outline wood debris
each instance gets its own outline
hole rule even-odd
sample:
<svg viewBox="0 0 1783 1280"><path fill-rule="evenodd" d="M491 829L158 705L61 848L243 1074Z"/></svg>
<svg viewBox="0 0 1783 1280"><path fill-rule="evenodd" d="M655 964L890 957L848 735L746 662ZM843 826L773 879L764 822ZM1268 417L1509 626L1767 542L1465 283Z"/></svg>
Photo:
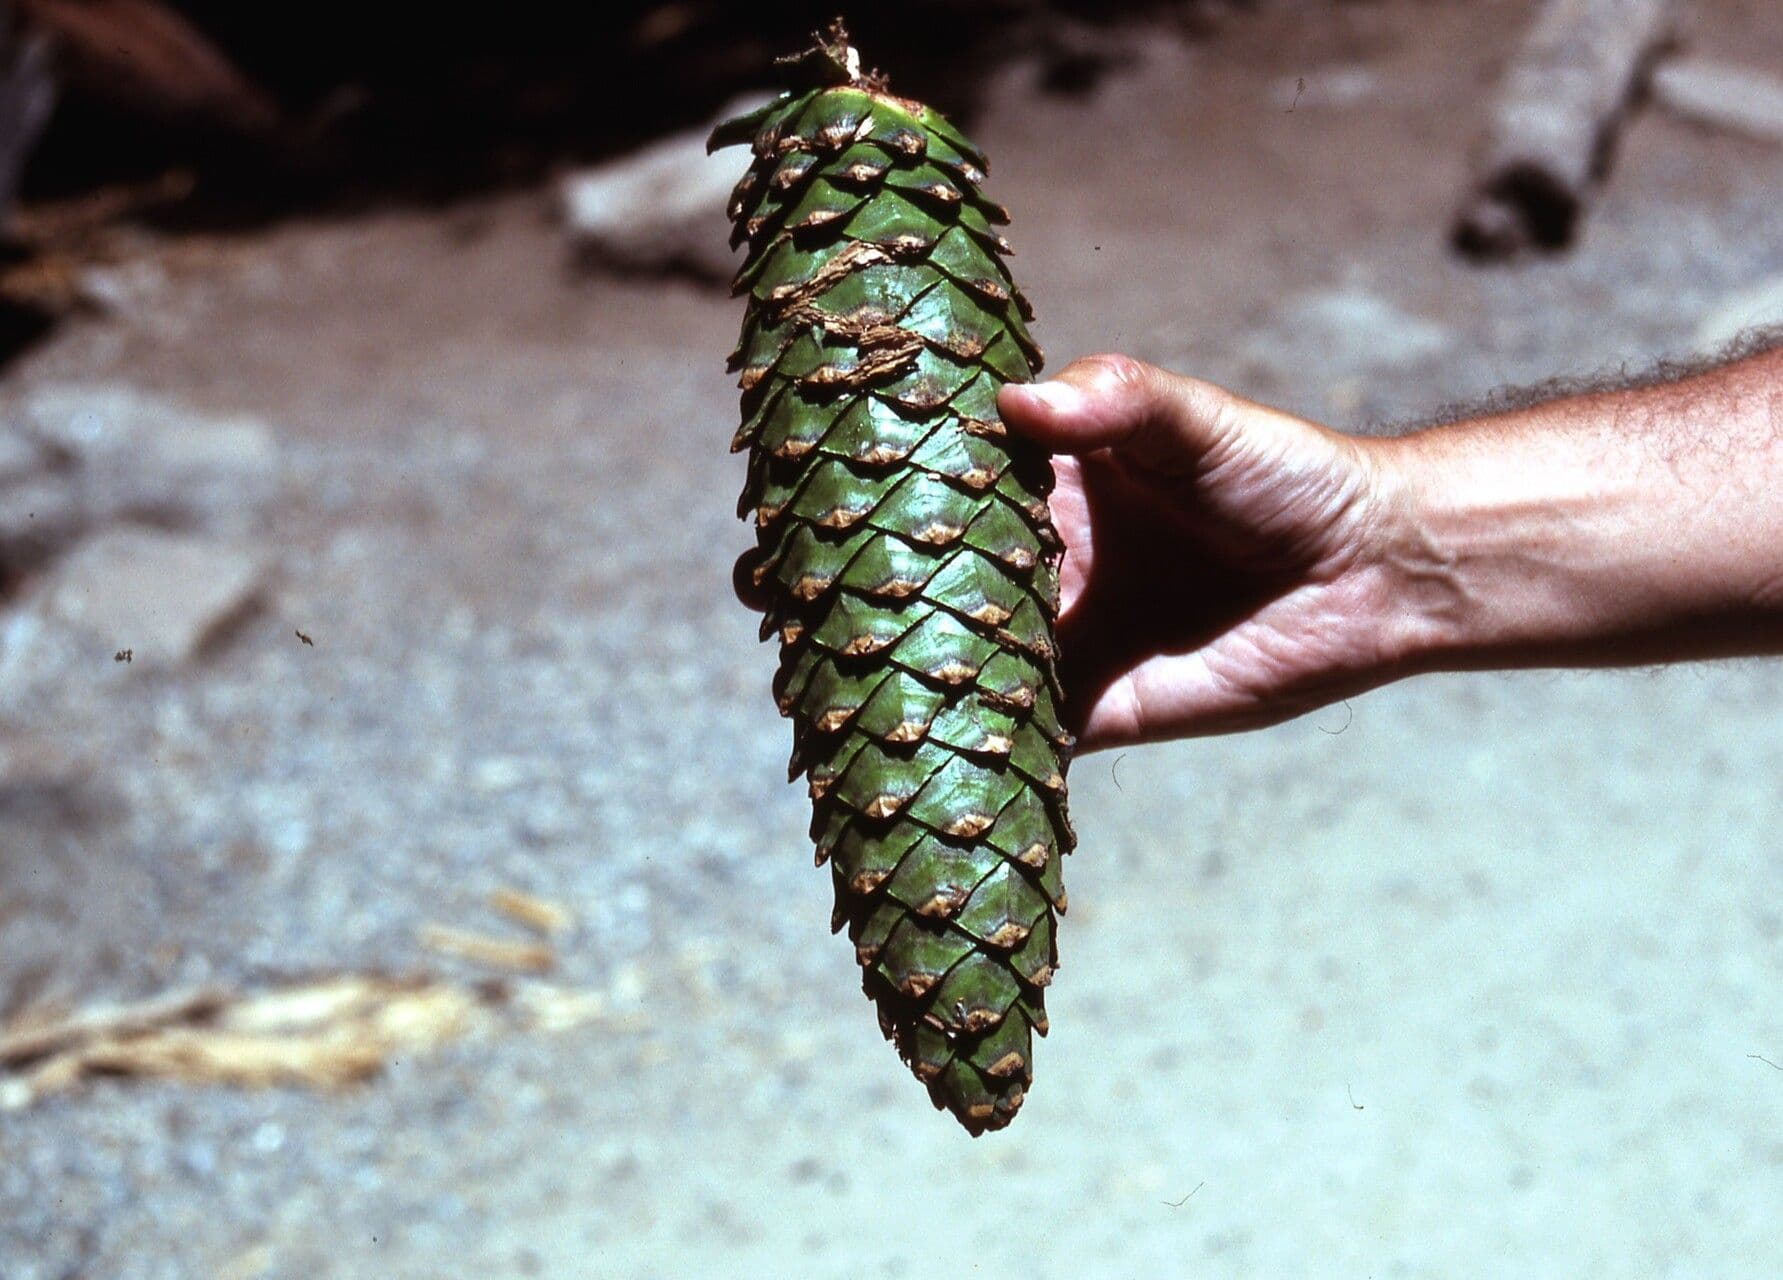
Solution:
<svg viewBox="0 0 1783 1280"><path fill-rule="evenodd" d="M557 902L509 887L500 887L491 892L488 901L493 909L535 932L548 936L564 934L575 926L575 917L568 908Z"/></svg>
<svg viewBox="0 0 1783 1280"><path fill-rule="evenodd" d="M509 940L437 923L430 923L421 927L417 935L422 946L439 954L495 968L518 972L540 973L549 971L555 965L555 953L551 947L540 943Z"/></svg>
<svg viewBox="0 0 1783 1280"><path fill-rule="evenodd" d="M149 1030L155 1026L203 1017L218 1010L226 998L225 993L212 987L190 991L167 993L134 1003L97 1005L60 1017L34 1017L29 1013L16 1020L12 1028L0 1035L0 1068L26 1062L101 1039L123 1037Z"/></svg>
<svg viewBox="0 0 1783 1280"><path fill-rule="evenodd" d="M1453 229L1456 247L1476 259L1502 259L1529 248L1560 249L1571 244L1587 204L1601 185L1618 130L1634 105L1655 55L1673 39L1676 12L1673 0L1541 0L1528 31L1498 86L1488 128L1475 156L1470 189Z"/></svg>
<svg viewBox="0 0 1783 1280"><path fill-rule="evenodd" d="M0 1032L0 1111L16 1110L70 1090L96 1076L169 1080L190 1084L246 1088L281 1087L336 1089L371 1080L398 1056L417 1056L466 1037L504 1030L559 1032L606 1016L603 993L537 982L460 984L439 979L357 974L327 977L261 992L238 992L212 988L164 994L130 1004L107 1004L53 1017L25 1014Z"/></svg>

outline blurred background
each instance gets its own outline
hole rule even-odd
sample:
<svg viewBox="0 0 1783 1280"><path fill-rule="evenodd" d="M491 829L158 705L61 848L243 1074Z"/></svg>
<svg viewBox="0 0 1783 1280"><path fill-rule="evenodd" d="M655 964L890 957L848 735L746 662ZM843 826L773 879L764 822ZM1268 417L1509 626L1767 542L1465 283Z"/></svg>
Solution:
<svg viewBox="0 0 1783 1280"><path fill-rule="evenodd" d="M1783 670L1757 661L1639 673L1425 677L1262 733L1083 758L1071 777L1080 846L1034 1091L1013 1128L974 1142L930 1105L877 1033L810 851L754 619L732 599L735 387L722 367L739 323L721 207L742 162L699 145L715 114L774 85L772 68L834 5L387 6L146 0L9 0L0 15L0 1277L1201 1275L1399 1277L1761 1275L1783 1263ZM1774 0L1271 0L1110 5L930 1L848 14L866 61L963 122L985 149L1050 362L1118 348L1356 432L1395 432L1502 387L1716 352L1750 326L1783 320L1783 31Z"/></svg>

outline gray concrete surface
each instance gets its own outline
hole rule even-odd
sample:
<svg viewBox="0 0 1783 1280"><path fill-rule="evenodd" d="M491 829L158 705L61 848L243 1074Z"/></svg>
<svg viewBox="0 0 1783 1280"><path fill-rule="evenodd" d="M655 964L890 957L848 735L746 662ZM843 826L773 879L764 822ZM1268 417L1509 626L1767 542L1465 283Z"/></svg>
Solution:
<svg viewBox="0 0 1783 1280"><path fill-rule="evenodd" d="M1424 678L1256 735L1084 758L1072 774L1080 849L1034 1093L1011 1130L973 1143L930 1107L878 1036L806 848L804 797L782 781L787 732L767 697L772 658L728 593L741 463L725 454L735 394L721 371L737 309L689 287L569 279L539 194L474 208L300 225L171 256L161 291L122 317L71 325L3 389L104 378L274 424L286 485L270 516L280 568L266 605L200 668L164 675L104 663L0 741L0 991L87 999L317 971L437 967L413 942L419 923L474 914L489 888L510 883L565 901L581 915L558 976L608 992L619 1018L559 1034L466 1043L341 1097L111 1083L0 1118L0 1276L340 1276L1706 1277L1771 1275L1783 1264L1783 1070L1783 967L1783 667L1762 661L1656 672ZM1783 152L1650 116L1636 123L1574 256L1486 274L1455 264L1441 248L1481 97L1523 6L1394 3L1264 12L1187 51L1152 40L1145 64L1086 102L1038 98L1013 76L980 126L1051 357L1121 347L1358 430L1406 422L1497 386L1679 353L1716 305L1783 271ZM1751 66L1783 67L1783 39L1764 0L1704 5L1698 43ZM1281 108L1282 82L1348 86Z"/></svg>

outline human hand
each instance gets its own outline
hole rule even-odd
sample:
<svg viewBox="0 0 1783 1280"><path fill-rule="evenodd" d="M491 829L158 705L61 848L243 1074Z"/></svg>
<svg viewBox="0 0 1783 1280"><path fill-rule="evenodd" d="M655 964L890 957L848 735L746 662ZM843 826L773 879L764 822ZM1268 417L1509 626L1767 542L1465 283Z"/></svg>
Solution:
<svg viewBox="0 0 1783 1280"><path fill-rule="evenodd" d="M1393 621L1396 573L1391 532L1399 484L1373 442L1348 436L1127 357L1104 355L1077 360L1048 382L1005 386L998 403L1006 425L1058 454L1051 513L1065 544L1059 641L1068 712L1084 750L1265 726L1385 682L1400 674L1410 645Z"/></svg>

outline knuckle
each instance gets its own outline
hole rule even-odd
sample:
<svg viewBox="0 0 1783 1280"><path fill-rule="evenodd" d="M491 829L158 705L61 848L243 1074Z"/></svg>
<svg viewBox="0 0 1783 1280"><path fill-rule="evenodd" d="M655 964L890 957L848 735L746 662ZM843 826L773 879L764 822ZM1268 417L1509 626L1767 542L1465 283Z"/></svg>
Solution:
<svg viewBox="0 0 1783 1280"><path fill-rule="evenodd" d="M1073 362L1073 367L1082 366L1082 371L1091 378L1122 389L1134 389L1146 393L1152 388L1154 369L1149 364L1122 353L1098 353Z"/></svg>
<svg viewBox="0 0 1783 1280"><path fill-rule="evenodd" d="M1178 388L1181 403L1189 418L1201 427L1201 433L1211 440L1227 439L1237 432L1239 420L1239 401L1232 394L1215 384L1194 378L1183 377Z"/></svg>

